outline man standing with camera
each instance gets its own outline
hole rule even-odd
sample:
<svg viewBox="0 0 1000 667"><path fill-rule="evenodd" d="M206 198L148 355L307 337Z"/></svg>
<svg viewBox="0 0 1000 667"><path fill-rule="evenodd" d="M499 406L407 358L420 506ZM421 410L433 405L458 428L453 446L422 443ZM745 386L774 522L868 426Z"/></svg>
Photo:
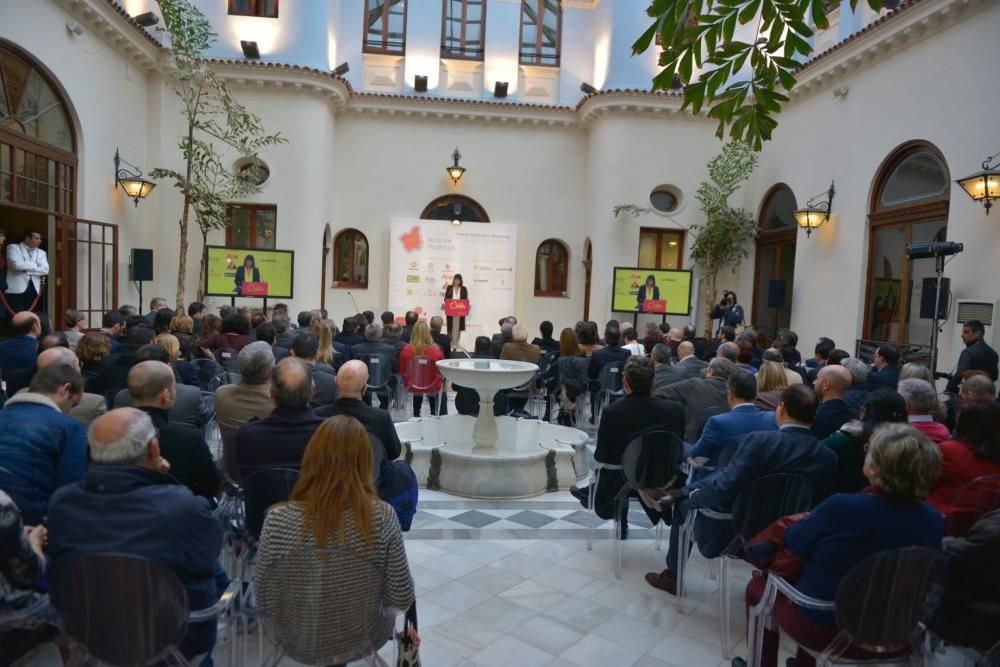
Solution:
<svg viewBox="0 0 1000 667"><path fill-rule="evenodd" d="M724 290L722 300L713 308L711 317L720 321L719 328L725 326L729 326L735 329L744 324L745 320L743 308L738 303L737 297L735 293L728 290Z"/></svg>

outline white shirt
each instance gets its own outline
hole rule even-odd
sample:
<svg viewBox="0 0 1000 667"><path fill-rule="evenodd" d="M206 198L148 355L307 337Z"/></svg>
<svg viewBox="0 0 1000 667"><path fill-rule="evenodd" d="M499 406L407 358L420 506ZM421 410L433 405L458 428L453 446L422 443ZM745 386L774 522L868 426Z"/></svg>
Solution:
<svg viewBox="0 0 1000 667"><path fill-rule="evenodd" d="M645 356L645 351L644 346L638 342L635 342L627 344L622 347L630 351L631 355L638 356Z"/></svg>
<svg viewBox="0 0 1000 667"><path fill-rule="evenodd" d="M8 284L7 293L12 294L22 294L28 289L29 279L34 286L37 293L41 293L40 277L49 275L49 267L45 251L39 248L31 248L22 243L10 244L7 249L7 280Z"/></svg>

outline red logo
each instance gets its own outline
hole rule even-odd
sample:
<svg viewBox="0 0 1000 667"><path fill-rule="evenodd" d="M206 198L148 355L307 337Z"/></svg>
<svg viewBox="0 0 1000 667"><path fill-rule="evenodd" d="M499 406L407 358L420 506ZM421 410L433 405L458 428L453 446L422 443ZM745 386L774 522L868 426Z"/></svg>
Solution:
<svg viewBox="0 0 1000 667"><path fill-rule="evenodd" d="M400 236L400 239L406 252L409 253L422 248L423 244L419 226L414 225L409 231Z"/></svg>

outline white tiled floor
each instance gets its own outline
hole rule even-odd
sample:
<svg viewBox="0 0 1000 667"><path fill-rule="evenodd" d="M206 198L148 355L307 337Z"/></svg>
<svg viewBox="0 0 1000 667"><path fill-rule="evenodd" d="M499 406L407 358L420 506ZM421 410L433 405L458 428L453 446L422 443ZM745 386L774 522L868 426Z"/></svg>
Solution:
<svg viewBox="0 0 1000 667"><path fill-rule="evenodd" d="M407 553L417 592L422 664L426 667L562 667L713 667L731 664L722 654L715 568L695 553L687 579L690 598L683 601L648 586L642 575L664 568L664 552L656 550L651 531L636 530L643 538L625 541L622 579L614 578L611 543L607 528L600 531L592 552L586 550L584 527L561 520L580 507L567 493L547 494L531 500L502 502L474 501L422 489L420 502L438 517L425 517L421 527L406 535ZM469 511L512 516L527 509L551 518L551 528L491 528L492 524L476 529L436 524ZM730 570L732 655L746 655L743 592L750 573L748 566L735 562ZM780 666L795 647L782 643ZM380 653L391 664L393 647L389 643ZM531 515L523 520L538 523L538 517Z"/></svg>

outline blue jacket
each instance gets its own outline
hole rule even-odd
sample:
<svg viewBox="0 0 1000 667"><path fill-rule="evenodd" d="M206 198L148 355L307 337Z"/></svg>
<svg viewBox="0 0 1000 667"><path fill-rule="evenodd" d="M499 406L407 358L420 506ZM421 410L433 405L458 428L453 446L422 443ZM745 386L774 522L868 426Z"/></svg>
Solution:
<svg viewBox="0 0 1000 667"><path fill-rule="evenodd" d="M707 457L706 465L714 467L718 465L720 456L726 448L748 433L760 431L776 431L775 413L760 411L750 403L734 406L731 412L714 416L706 422L702 435L690 451L690 457Z"/></svg>
<svg viewBox="0 0 1000 667"><path fill-rule="evenodd" d="M129 554L155 560L167 566L177 574L187 591L190 609L195 610L210 607L218 598L216 582L213 576L222 542L222 529L207 500L196 496L170 476L138 466L93 464L83 481L61 488L52 498L49 508L49 536L48 553L54 568L85 555L105 553ZM185 656L191 657L210 650L215 640L215 621L190 625L180 647Z"/></svg>
<svg viewBox="0 0 1000 667"><path fill-rule="evenodd" d="M601 369L607 364L615 362L625 362L631 354L630 351L620 346L610 346L593 351L591 357L588 375L592 380L599 380Z"/></svg>
<svg viewBox="0 0 1000 667"><path fill-rule="evenodd" d="M0 373L5 374L12 370L34 368L36 364L38 340L32 336L23 335L13 337L0 344Z"/></svg>
<svg viewBox="0 0 1000 667"><path fill-rule="evenodd" d="M38 394L22 393L9 399L0 413L0 466L10 473L2 483L4 490L14 499L21 511L25 525L39 525L45 517L50 497L60 487L83 479L88 464L88 448L85 428L79 421L63 413L47 398Z"/></svg>
<svg viewBox="0 0 1000 667"><path fill-rule="evenodd" d="M900 366L887 366L881 369L872 369L868 377L868 387L872 390L882 387L887 387L896 391L901 370Z"/></svg>
<svg viewBox="0 0 1000 667"><path fill-rule="evenodd" d="M921 546L938 550L942 548L944 522L941 514L926 502L915 502L865 492L854 494L839 494L832 496L815 508L810 514L787 529L784 537L790 551L806 558L804 569L794 586L802 593L823 600L834 600L840 581L851 568L870 556L883 551L910 546ZM806 612L817 622L836 627L832 612Z"/></svg>
<svg viewBox="0 0 1000 667"><path fill-rule="evenodd" d="M816 438L822 440L836 432L845 424L858 416L847 405L843 399L831 399L820 402L811 429Z"/></svg>

